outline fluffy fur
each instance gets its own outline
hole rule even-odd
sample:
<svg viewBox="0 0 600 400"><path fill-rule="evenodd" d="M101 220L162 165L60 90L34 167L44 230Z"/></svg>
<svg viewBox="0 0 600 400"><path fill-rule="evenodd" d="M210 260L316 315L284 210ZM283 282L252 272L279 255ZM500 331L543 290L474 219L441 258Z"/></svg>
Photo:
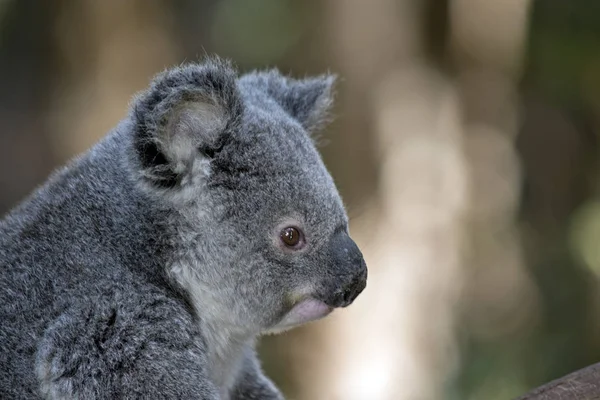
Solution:
<svg viewBox="0 0 600 400"><path fill-rule="evenodd" d="M254 341L262 334L284 330L325 316L332 308L348 306L366 285L366 266L358 249L347 233L347 217L337 191L309 136L327 119L334 79L330 75L297 81L273 71L255 72L239 77L230 64L217 58L168 70L155 78L149 88L134 99L129 115L96 146L60 170L0 222L0 399L113 399L117 398L238 399L283 399L279 391L262 372L254 350ZM299 250L286 247L280 239L281 230L290 225L303 231L305 246Z"/></svg>

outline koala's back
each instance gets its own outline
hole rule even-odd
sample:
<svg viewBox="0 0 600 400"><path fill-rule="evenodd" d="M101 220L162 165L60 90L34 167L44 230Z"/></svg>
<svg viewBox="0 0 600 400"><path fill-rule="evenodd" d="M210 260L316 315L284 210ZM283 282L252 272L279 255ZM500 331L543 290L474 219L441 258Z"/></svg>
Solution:
<svg viewBox="0 0 600 400"><path fill-rule="evenodd" d="M0 223L0 375L0 398L40 398L40 380L48 384L64 380L64 385L77 385L76 381L70 378L69 364L77 365L88 374L88 380L97 379L100 371L112 368L128 368L127 364L138 355L147 354L139 347L148 345L146 338L152 336L154 340L171 340L173 335L180 335L179 344L187 345L190 337L197 336L189 313L175 291L167 289L166 279L160 272L163 233L158 213L138 195L134 195L119 161L119 135L115 132L84 156L53 176L49 181ZM177 324L178 330L164 331L165 324ZM115 382L99 382L100 387L117 386ZM161 325L144 322L159 320L159 316L166 322ZM94 353L103 361L94 363ZM59 394L55 388L41 388ZM171 320L165 320L164 315L172 315ZM64 354L58 354L58 349L64 349ZM86 367L85 358L91 359ZM135 383L130 388L135 393Z"/></svg>

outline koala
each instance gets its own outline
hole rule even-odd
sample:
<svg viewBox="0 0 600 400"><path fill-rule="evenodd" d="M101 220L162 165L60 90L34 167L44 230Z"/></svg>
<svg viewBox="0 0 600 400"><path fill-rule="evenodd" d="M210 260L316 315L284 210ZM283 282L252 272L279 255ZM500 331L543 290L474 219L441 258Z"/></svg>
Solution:
<svg viewBox="0 0 600 400"><path fill-rule="evenodd" d="M69 162L4 217L0 224L0 399L197 399L218 400L283 399L281 392L263 372L254 347L261 335L278 333L323 318L337 308L349 306L366 287L367 269L362 253L349 235L348 220L340 195L315 146L313 137L328 122L335 78L329 75L297 79L283 75L275 69L239 73L230 61L214 57L170 69L156 76L147 89L133 98L127 116L91 149Z"/></svg>

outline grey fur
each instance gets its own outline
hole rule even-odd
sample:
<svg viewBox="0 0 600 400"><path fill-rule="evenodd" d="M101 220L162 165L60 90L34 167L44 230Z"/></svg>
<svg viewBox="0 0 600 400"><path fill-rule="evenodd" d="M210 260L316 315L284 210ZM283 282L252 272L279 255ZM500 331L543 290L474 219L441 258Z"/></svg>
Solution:
<svg viewBox="0 0 600 400"><path fill-rule="evenodd" d="M262 372L253 344L260 335L284 330L320 317L323 303L332 308L348 306L366 285L366 267L360 251L348 236L346 215L340 197L309 135L327 119L334 79L330 76L299 80L283 77L276 71L250 73L239 78L230 64L217 58L168 70L154 79L150 87L133 100L130 114L96 146L52 175L48 181L0 221L0 399L74 398L81 399L149 398L206 399L283 399L279 391ZM280 240L279 231L290 225L304 230L306 246L300 250L287 249Z"/></svg>

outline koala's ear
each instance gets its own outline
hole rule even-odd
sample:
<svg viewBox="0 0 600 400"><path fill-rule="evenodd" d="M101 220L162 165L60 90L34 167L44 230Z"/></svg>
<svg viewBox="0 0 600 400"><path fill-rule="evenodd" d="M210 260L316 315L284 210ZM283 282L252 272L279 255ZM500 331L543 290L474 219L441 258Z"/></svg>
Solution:
<svg viewBox="0 0 600 400"><path fill-rule="evenodd" d="M134 101L131 108L131 116L134 132L134 147L139 162L142 175L156 185L163 188L172 188L195 180L195 175L207 175L209 166L208 162L222 147L227 139L227 135L235 126L241 117L243 110L236 83L237 74L228 62L214 58L199 64L192 64L167 70L153 79L149 89L139 95Z"/></svg>
<svg viewBox="0 0 600 400"><path fill-rule="evenodd" d="M256 72L245 75L242 80L250 83L257 88L263 90L276 101L282 108L299 122L309 133L314 134L329 122L334 95L334 88L337 78L334 74L328 74L302 79L296 79L282 75L276 70Z"/></svg>

